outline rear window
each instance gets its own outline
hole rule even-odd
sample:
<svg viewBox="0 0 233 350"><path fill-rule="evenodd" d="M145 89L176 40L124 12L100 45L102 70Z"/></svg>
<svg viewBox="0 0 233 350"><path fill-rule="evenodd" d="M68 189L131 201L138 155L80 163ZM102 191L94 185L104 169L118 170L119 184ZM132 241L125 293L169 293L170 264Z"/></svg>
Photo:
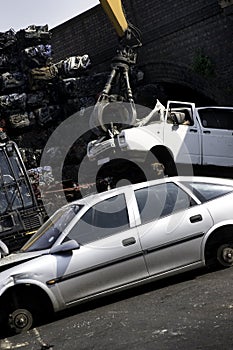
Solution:
<svg viewBox="0 0 233 350"><path fill-rule="evenodd" d="M233 187L228 185L224 185L218 184L194 182L191 183L185 182L182 183L190 189L191 189L195 196L202 202L204 202L215 199L233 191Z"/></svg>

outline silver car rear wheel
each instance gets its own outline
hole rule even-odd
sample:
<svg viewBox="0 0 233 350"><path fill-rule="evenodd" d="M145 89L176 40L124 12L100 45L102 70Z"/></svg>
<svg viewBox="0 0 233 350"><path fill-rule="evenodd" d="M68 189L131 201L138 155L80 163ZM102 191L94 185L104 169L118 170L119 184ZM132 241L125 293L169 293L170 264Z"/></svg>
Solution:
<svg viewBox="0 0 233 350"><path fill-rule="evenodd" d="M220 246L217 251L217 259L220 264L225 267L229 267L233 266L233 245L231 244L224 244Z"/></svg>

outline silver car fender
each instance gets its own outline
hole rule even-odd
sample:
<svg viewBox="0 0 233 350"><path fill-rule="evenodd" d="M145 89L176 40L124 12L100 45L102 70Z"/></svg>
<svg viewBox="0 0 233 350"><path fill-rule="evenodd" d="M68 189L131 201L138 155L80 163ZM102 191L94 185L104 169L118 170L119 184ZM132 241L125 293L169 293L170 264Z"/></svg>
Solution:
<svg viewBox="0 0 233 350"><path fill-rule="evenodd" d="M53 307L54 311L56 311L61 308L61 304L64 304L64 308L65 306L65 305L62 298L61 297L59 291L56 286L56 285L52 287L52 288L41 282L37 280L32 279L22 278L21 277L16 275L17 276L12 276L14 279L14 284L9 287L11 287L19 285L28 285L37 287L42 290L43 290L50 300ZM59 297L59 301L58 299Z"/></svg>

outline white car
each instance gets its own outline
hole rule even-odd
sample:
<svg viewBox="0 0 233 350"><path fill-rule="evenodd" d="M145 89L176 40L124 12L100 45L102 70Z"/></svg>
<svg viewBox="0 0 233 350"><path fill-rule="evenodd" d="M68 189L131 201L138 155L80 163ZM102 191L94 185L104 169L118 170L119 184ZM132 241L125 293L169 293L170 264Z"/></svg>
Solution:
<svg viewBox="0 0 233 350"><path fill-rule="evenodd" d="M87 157L91 160L96 160L97 165L100 166L113 160L117 159L117 163L115 173L119 168L124 175L124 166L121 159L130 161L143 167L143 169L149 169L151 165L151 158L155 162L163 164L165 174L171 176L179 173L177 165L181 164L190 165L233 167L233 139L232 135L233 131L233 107L215 106L196 107L195 103L176 101L168 101L165 109L158 100L153 110L145 117L138 120L133 126L124 128L118 133L114 133L112 139L107 135L89 143L87 149ZM116 105L115 108L120 107Z"/></svg>
<svg viewBox="0 0 233 350"><path fill-rule="evenodd" d="M0 318L2 323L17 332L29 329L37 318L46 311L58 311L91 299L154 280L204 266L215 265L229 267L233 265L233 180L199 177L171 177L123 187L87 197L69 204L58 210L30 239L18 253L12 254L0 260Z"/></svg>

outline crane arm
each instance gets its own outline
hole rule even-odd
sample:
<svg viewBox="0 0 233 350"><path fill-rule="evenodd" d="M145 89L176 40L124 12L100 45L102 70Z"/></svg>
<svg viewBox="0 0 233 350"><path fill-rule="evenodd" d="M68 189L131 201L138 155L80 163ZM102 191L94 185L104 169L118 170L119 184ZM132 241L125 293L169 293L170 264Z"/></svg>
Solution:
<svg viewBox="0 0 233 350"><path fill-rule="evenodd" d="M92 113L90 123L98 135L103 132L109 136L109 122L106 127L104 120L103 115L107 114L108 106L113 101L123 101L129 103L128 110L128 119L127 124L132 125L136 122L136 109L133 98L133 94L131 88L129 78L129 71L131 66L135 64L137 55L135 50L141 46L141 38L140 31L133 25L127 22L122 5L121 0L99 0L103 9L112 23L119 37L119 47L116 56L112 59L111 72L106 83L104 88L99 96ZM110 122L112 131L114 128L113 122ZM113 131L110 135L114 135Z"/></svg>
<svg viewBox="0 0 233 350"><path fill-rule="evenodd" d="M103 9L112 23L119 37L123 37L128 29L128 24L123 11L121 0L99 0Z"/></svg>

